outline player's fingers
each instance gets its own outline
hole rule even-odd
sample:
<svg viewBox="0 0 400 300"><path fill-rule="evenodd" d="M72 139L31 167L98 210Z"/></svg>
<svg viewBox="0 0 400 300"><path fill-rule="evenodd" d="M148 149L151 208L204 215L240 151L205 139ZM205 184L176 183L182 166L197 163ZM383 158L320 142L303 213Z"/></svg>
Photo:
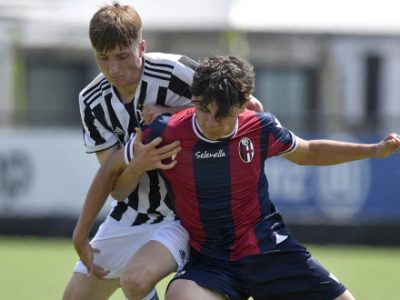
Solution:
<svg viewBox="0 0 400 300"><path fill-rule="evenodd" d="M383 146L380 157L386 157L396 152L398 153L396 154L400 154L400 136L397 134L393 133L389 135L383 140L382 146Z"/></svg>
<svg viewBox="0 0 400 300"><path fill-rule="evenodd" d="M395 144L399 147L400 147L400 135L396 134L394 134L392 135L394 140L395 140Z"/></svg>
<svg viewBox="0 0 400 300"><path fill-rule="evenodd" d="M84 263L88 270L88 276L91 276L93 274L94 264L92 260L88 261L90 262Z"/></svg>
<svg viewBox="0 0 400 300"><path fill-rule="evenodd" d="M142 120L143 120L145 124L150 124L153 120L154 119L151 113L150 112L144 113L142 111L142 116L141 114Z"/></svg>
<svg viewBox="0 0 400 300"><path fill-rule="evenodd" d="M141 149L138 147L142 147L145 149L151 148L155 148L162 142L162 138L160 137L155 138L154 140L149 143L145 145L143 145L142 140L142 130L139 128L135 128L136 135L133 143L134 143L135 149Z"/></svg>
<svg viewBox="0 0 400 300"><path fill-rule="evenodd" d="M395 133L391 133L386 139L387 140L392 140L396 142L400 142L400 135L399 135Z"/></svg>
<svg viewBox="0 0 400 300"><path fill-rule="evenodd" d="M142 139L142 132L140 128L136 127L135 130L136 133L134 143L141 143Z"/></svg>
<svg viewBox="0 0 400 300"><path fill-rule="evenodd" d="M162 160L169 158L171 158L173 161L175 158L175 156L183 149L179 146L169 150L171 151L164 152L158 156Z"/></svg>
<svg viewBox="0 0 400 300"><path fill-rule="evenodd" d="M100 249L96 248L92 248L92 252L95 253L99 253L102 251Z"/></svg>
<svg viewBox="0 0 400 300"><path fill-rule="evenodd" d="M158 148L157 151L158 154L163 155L161 154L169 152L179 147L180 147L180 141L175 141L171 143Z"/></svg>
<svg viewBox="0 0 400 300"><path fill-rule="evenodd" d="M110 273L110 270L105 269L97 265L93 264L92 267L91 272L90 274L94 276L99 278L103 278L108 274Z"/></svg>
<svg viewBox="0 0 400 300"><path fill-rule="evenodd" d="M158 152L157 147L162 143L162 139L161 137L157 137L149 143L145 145L142 146L143 149L149 152L150 151L155 150L157 155Z"/></svg>
<svg viewBox="0 0 400 300"><path fill-rule="evenodd" d="M146 124L148 124L152 123L155 119L155 118L161 114L161 112L158 108L157 105L151 105L147 106L144 106L143 110L142 111L142 118Z"/></svg>
<svg viewBox="0 0 400 300"><path fill-rule="evenodd" d="M159 169L165 170L172 169L177 163L177 161L176 160L172 160L171 162L166 164L164 163L160 163Z"/></svg>

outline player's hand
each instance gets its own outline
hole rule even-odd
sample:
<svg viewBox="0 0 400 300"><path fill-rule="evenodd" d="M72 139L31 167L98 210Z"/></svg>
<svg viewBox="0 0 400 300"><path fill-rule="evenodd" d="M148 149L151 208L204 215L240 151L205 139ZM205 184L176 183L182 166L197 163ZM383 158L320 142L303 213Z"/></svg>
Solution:
<svg viewBox="0 0 400 300"><path fill-rule="evenodd" d="M173 168L177 162L175 158L178 152L181 151L180 142L176 141L158 148L162 141L162 138L158 137L149 143L145 145L142 142L142 132L139 128L135 128L136 134L134 145L134 159L135 163L141 165L142 170L148 171L156 169L160 169L165 170Z"/></svg>
<svg viewBox="0 0 400 300"><path fill-rule="evenodd" d="M75 249L79 256L83 264L87 267L89 276L94 276L99 278L103 278L108 274L110 273L110 270L107 270L95 264L93 260L95 252L96 253L100 253L100 250L98 249L93 248L87 240L87 239L82 240L80 239L75 238L74 237L73 242Z"/></svg>
<svg viewBox="0 0 400 300"><path fill-rule="evenodd" d="M156 117L164 113L165 111L164 107L160 105L145 105L142 110L141 112L141 116L142 120L145 124L149 124L153 122Z"/></svg>
<svg viewBox="0 0 400 300"><path fill-rule="evenodd" d="M388 156L392 154L397 151L398 154L400 154L400 135L399 135L395 133L391 133L391 134L385 137L382 141L377 144L377 155L375 156L383 158Z"/></svg>
<svg viewBox="0 0 400 300"><path fill-rule="evenodd" d="M257 99L254 96L250 95L250 99L247 102L246 108L250 110L252 110L258 112L264 112L264 108L261 102Z"/></svg>

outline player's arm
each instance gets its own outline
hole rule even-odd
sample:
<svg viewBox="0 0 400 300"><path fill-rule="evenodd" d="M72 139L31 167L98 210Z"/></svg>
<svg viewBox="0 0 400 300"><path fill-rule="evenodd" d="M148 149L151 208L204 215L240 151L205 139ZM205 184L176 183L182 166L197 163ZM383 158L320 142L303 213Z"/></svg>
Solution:
<svg viewBox="0 0 400 300"><path fill-rule="evenodd" d="M88 272L99 278L102 278L107 275L110 271L103 268L93 263L93 255L99 251L92 248L89 242L89 236L95 221L100 211L104 205L110 193L113 187L112 182L122 170L125 166L125 164L117 163L116 159L118 150L121 150L118 143L110 148L96 152L97 161L99 161L100 167L94 181L100 181L99 188L93 183L91 188L88 193L83 206L77 223L73 233L73 244L75 249L83 263L88 268ZM104 172L100 172L102 166L108 170L107 176L105 177ZM111 165L116 169L110 169ZM115 157L111 162L110 160L115 156Z"/></svg>
<svg viewBox="0 0 400 300"><path fill-rule="evenodd" d="M107 198L113 189L115 180L124 169L126 166L123 156L123 148L113 152L109 151L110 156L106 158L107 154L106 153L100 154L101 165L96 174L91 184L78 220L73 235L73 242L78 254L82 253L81 249L83 244L86 243L91 230L96 219Z"/></svg>
<svg viewBox="0 0 400 300"><path fill-rule="evenodd" d="M89 234L98 215L113 187L113 182L119 173L121 173L126 164L118 163L118 146L97 153L97 157L101 165L92 183L88 192L76 226L73 233L73 244L77 253L82 261L88 269L89 273L97 277L101 278L107 275L110 271L98 266L93 263L93 255L100 250L92 248L88 241Z"/></svg>
<svg viewBox="0 0 400 300"><path fill-rule="evenodd" d="M96 152L96 157L100 165L100 166L104 164L106 160L107 161L110 158L113 153L117 152L120 147L118 144L116 144L110 148L100 151Z"/></svg>
<svg viewBox="0 0 400 300"><path fill-rule="evenodd" d="M109 192L108 192L106 197L102 198L103 197L95 198L90 198L85 201L80 215L79 220L76 226L74 234L74 240L87 240L88 237L96 219L106 200L108 196ZM108 149L96 152L97 161L98 159L100 166L104 165L113 154L117 152L120 147L116 145Z"/></svg>
<svg viewBox="0 0 400 300"><path fill-rule="evenodd" d="M136 156L127 166L124 156L124 147L115 152L102 163L92 182L88 192L79 218L73 233L73 243L77 253L82 261L88 269L89 273L101 278L108 274L110 270L106 270L98 266L93 263L93 254L99 251L96 249L92 249L88 241L88 237L97 216L112 190L117 190L119 195L121 195L120 200L124 200L136 187L143 173L149 170L157 168L165 169L173 167L176 163L175 161L165 165L161 160L175 155L180 150L179 141L157 148L161 142L160 138L154 140L150 143L146 145L142 144L139 137L139 141L135 143ZM122 173L126 168L128 172Z"/></svg>
<svg viewBox="0 0 400 300"><path fill-rule="evenodd" d="M118 185L114 185L110 195L115 199L123 200L124 199L120 199L120 195L125 193L126 190L130 190L132 187L132 183L128 181L123 181L121 180ZM116 152L120 149L120 145L116 145L111 148L102 151L96 152L96 156L100 164L101 165L102 165ZM103 207L104 203L99 202L98 205L101 206L100 209Z"/></svg>
<svg viewBox="0 0 400 300"><path fill-rule="evenodd" d="M329 140L312 140L308 141L297 137L297 147L292 151L283 156L290 161L300 165L332 165L368 158L383 158L388 156L399 150L400 146L400 135L393 133L376 143L369 144L353 143Z"/></svg>

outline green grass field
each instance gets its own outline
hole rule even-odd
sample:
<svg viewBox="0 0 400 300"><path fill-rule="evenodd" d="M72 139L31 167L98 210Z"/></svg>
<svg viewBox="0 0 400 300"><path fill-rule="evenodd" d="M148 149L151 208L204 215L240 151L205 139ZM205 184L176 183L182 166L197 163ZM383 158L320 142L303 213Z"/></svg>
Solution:
<svg viewBox="0 0 400 300"><path fill-rule="evenodd" d="M77 258L70 240L56 239L10 238L0 238L0 260L1 264L0 275L0 300L55 300L60 299L65 285L70 276L71 269ZM307 245L317 259L337 276L352 292L357 299L364 300L375 300L379 299L392 300L400 300L400 248L344 246L325 246ZM167 280L163 280L158 286L161 297ZM124 298L121 292L117 292L111 299L115 300Z"/></svg>

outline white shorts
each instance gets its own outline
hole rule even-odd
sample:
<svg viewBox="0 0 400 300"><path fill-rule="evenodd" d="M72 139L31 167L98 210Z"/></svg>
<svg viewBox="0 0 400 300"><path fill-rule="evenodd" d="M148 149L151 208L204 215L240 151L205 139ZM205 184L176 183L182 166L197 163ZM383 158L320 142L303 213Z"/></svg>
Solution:
<svg viewBox="0 0 400 300"><path fill-rule="evenodd" d="M151 240L157 241L166 247L170 252L174 258L178 266L177 270L181 269L187 261L189 254L189 249L188 242L189 236L187 232L181 225L179 221L166 220L156 224L143 224L136 226L131 226L123 225L111 218L107 218L105 222L101 224L96 234L90 243L93 248L100 249L101 253L94 253L94 263L102 267L111 271L105 278L120 278L123 268L132 256L144 245ZM86 274L88 273L86 266L79 260L72 271Z"/></svg>

